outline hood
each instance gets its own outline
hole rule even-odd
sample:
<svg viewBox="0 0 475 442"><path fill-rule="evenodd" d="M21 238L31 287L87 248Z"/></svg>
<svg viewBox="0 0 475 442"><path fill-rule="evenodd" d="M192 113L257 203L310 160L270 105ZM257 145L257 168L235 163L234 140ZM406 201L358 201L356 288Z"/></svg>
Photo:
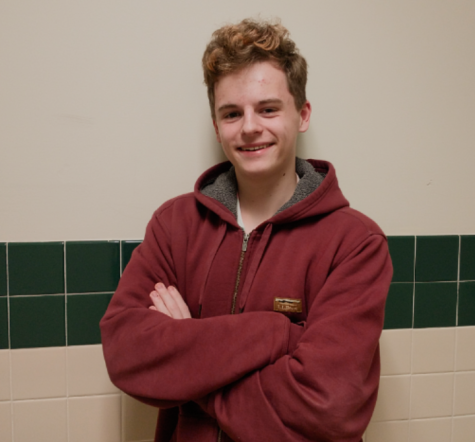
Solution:
<svg viewBox="0 0 475 442"><path fill-rule="evenodd" d="M304 160L296 157L296 171L300 178L292 198L288 201L268 220L263 225L268 223L279 224L291 222L314 216L320 216L350 205L339 188L334 167L329 162L320 160ZM238 227L236 219L237 191L237 183L234 168L230 162L223 162L209 169L200 176L195 185L194 194L197 200L220 217L224 221Z"/></svg>

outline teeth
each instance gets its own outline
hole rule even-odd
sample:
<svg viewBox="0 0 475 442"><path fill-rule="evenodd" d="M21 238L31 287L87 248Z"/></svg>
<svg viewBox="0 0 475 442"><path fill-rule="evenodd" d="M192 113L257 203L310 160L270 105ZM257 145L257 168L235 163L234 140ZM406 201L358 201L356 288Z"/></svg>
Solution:
<svg viewBox="0 0 475 442"><path fill-rule="evenodd" d="M241 148L241 150L246 151L254 151L266 148L266 147L270 146L270 144L266 144L264 145L258 146L250 148Z"/></svg>

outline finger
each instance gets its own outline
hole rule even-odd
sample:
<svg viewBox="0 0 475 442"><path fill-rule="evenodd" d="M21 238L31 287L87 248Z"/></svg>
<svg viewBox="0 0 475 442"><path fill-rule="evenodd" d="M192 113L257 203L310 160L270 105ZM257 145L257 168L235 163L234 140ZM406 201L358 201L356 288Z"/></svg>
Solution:
<svg viewBox="0 0 475 442"><path fill-rule="evenodd" d="M175 300L181 312L183 318L191 318L191 314L187 305L183 299L183 298L176 288L172 286L168 287L169 292Z"/></svg>
<svg viewBox="0 0 475 442"><path fill-rule="evenodd" d="M158 311L156 307L153 305L148 308L151 310Z"/></svg>
<svg viewBox="0 0 475 442"><path fill-rule="evenodd" d="M183 317L182 313L175 299L165 286L159 282L156 287L159 295L165 306L169 311L172 318L177 319L182 319Z"/></svg>
<svg viewBox="0 0 475 442"><path fill-rule="evenodd" d="M153 305L156 309L158 311L167 315L168 316L172 317L171 313L163 302L158 292L154 291L150 293L150 297L152 301Z"/></svg>

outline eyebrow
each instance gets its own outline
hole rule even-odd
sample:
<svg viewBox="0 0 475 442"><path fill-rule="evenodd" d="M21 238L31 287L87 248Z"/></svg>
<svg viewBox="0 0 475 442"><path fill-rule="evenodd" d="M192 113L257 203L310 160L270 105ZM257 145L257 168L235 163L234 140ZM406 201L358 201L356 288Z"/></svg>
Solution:
<svg viewBox="0 0 475 442"><path fill-rule="evenodd" d="M283 101L277 98L271 98L263 100L262 100L258 102L258 105L275 104L282 105ZM240 106L230 103L229 104L225 104L219 107L217 111L218 113L228 109L234 109Z"/></svg>

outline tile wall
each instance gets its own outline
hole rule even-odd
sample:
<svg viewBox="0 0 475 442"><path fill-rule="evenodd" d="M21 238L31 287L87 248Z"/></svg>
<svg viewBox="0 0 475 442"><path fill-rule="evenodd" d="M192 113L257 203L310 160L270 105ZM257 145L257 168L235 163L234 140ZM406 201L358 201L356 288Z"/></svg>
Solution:
<svg viewBox="0 0 475 442"><path fill-rule="evenodd" d="M130 255L140 241L71 241L60 242L0 244L0 441L12 442L37 441L140 442L152 440L157 410L141 404L119 392L108 380L102 355L98 323L104 312ZM365 437L367 442L417 441L472 442L475 438L475 236L389 236L389 245L395 271L387 301L385 325L381 340L382 370L380 394L374 415Z"/></svg>

